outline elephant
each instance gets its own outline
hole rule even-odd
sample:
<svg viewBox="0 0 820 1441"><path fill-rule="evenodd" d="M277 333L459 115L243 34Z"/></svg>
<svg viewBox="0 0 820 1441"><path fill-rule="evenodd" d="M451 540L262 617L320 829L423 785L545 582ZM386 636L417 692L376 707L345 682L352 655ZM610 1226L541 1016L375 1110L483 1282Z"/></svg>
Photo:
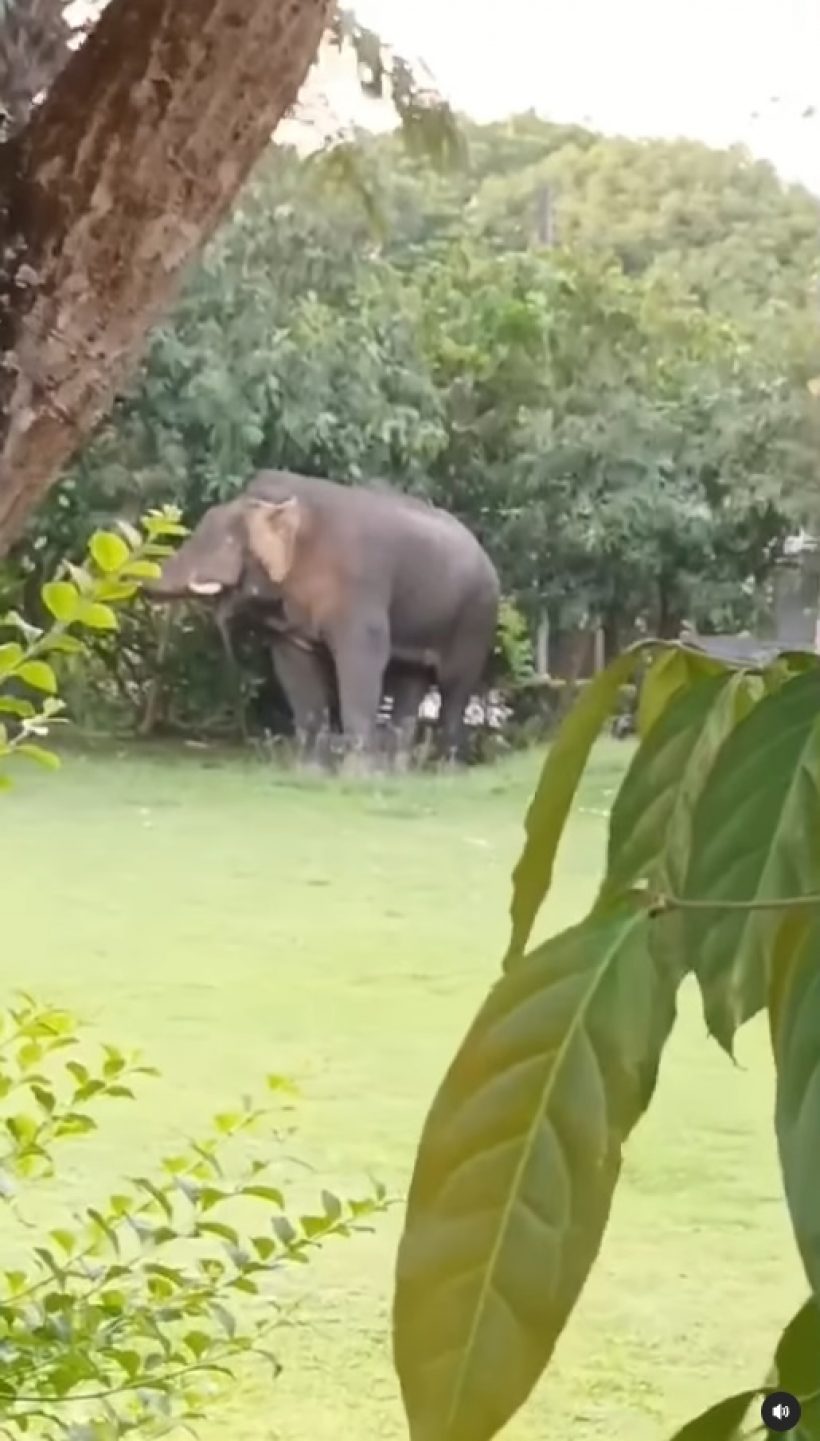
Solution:
<svg viewBox="0 0 820 1441"><path fill-rule="evenodd" d="M491 559L470 531L452 515L426 502L378 485L356 485L274 470L259 472L235 498L211 508L145 591L156 604L194 597L209 603L225 636L235 621L261 626L269 638L274 668L291 707L297 732L309 739L328 727L335 704L346 745L371 753L382 695L387 688L393 699L392 723L405 746L414 734L420 703L432 684L441 690L440 742L447 756L457 756L463 744L465 704L482 679L494 645L500 598L500 581Z"/></svg>

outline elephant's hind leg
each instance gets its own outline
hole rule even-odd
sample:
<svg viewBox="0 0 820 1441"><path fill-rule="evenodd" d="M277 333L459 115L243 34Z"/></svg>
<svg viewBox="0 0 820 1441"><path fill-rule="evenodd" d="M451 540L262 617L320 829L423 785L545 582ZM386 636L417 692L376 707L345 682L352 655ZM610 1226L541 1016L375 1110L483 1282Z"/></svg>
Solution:
<svg viewBox="0 0 820 1441"><path fill-rule="evenodd" d="M440 679L441 703L439 727L439 751L448 762L466 758L465 710L472 696L481 689L485 669L492 644L495 627L495 607L488 605L475 607L464 612L442 663Z"/></svg>
<svg viewBox="0 0 820 1441"><path fill-rule="evenodd" d="M417 733L419 710L432 682L428 673L420 669L407 668L397 673L392 683L392 695L393 701L390 725L392 741L391 758L398 769L405 769L409 763Z"/></svg>

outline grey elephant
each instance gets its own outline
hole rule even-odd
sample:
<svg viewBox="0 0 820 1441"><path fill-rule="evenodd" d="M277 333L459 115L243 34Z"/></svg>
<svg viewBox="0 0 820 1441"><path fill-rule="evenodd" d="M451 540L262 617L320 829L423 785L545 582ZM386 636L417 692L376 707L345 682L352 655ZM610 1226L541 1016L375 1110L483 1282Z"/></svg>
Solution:
<svg viewBox="0 0 820 1441"><path fill-rule="evenodd" d="M408 739L415 726L420 704L431 683L439 686L441 745L446 754L456 754L462 746L465 704L480 682L494 643L500 595L499 578L491 561L472 533L451 515L424 502L381 487L354 486L278 471L260 472L235 499L211 508L147 590L156 603L196 597L210 602L224 635L232 619L251 619L269 634L273 664L292 709L296 730L309 738L327 725L335 697L345 740L358 749L372 749L386 674L393 699L393 725Z"/></svg>

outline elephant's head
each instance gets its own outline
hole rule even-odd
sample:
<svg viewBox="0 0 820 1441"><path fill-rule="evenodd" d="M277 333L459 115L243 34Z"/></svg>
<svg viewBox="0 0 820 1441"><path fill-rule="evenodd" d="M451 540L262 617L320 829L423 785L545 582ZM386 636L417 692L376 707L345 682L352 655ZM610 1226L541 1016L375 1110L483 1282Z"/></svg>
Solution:
<svg viewBox="0 0 820 1441"><path fill-rule="evenodd" d="M277 599L290 571L303 519L302 507L296 498L274 503L245 496L209 509L191 535L164 565L160 577L145 588L149 598L157 602L199 598L227 605L245 600Z"/></svg>

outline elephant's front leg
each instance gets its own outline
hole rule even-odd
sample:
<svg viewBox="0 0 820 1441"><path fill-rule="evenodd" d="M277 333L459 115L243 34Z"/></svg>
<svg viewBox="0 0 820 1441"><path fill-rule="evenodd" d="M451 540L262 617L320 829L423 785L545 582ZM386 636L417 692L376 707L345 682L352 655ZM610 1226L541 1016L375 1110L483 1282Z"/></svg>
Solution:
<svg viewBox="0 0 820 1441"><path fill-rule="evenodd" d="M387 618L379 616L365 621L361 619L334 636L330 642L336 668L342 728L348 750L355 755L368 756L373 752L385 671L389 660L390 644Z"/></svg>
<svg viewBox="0 0 820 1441"><path fill-rule="evenodd" d="M326 671L320 654L314 649L282 636L271 643L272 661L292 713L297 740L302 751L312 752L321 733L329 731L331 702Z"/></svg>

